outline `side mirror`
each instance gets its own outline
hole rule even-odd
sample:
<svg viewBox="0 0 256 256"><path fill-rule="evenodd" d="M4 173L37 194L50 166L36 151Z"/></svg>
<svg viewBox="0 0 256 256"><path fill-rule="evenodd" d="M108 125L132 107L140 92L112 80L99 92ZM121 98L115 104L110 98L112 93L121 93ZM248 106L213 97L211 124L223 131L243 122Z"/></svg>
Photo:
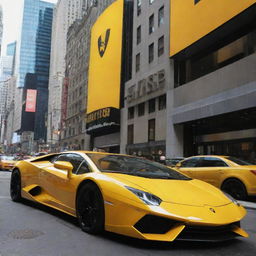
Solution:
<svg viewBox="0 0 256 256"><path fill-rule="evenodd" d="M67 171L67 177L70 178L71 178L73 167L71 163L66 161L57 161L54 163L54 167L58 169L65 170Z"/></svg>
<svg viewBox="0 0 256 256"><path fill-rule="evenodd" d="M180 168L181 167L181 163L180 162L175 165L176 168Z"/></svg>

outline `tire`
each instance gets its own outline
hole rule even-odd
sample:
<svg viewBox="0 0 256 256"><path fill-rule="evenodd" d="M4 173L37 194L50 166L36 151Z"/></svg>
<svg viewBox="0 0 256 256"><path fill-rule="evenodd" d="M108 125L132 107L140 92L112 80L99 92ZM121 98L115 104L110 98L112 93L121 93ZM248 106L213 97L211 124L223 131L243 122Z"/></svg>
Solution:
<svg viewBox="0 0 256 256"><path fill-rule="evenodd" d="M20 202L22 198L21 195L21 177L20 173L18 169L14 169L12 172L10 184L10 193L11 199L15 202Z"/></svg>
<svg viewBox="0 0 256 256"><path fill-rule="evenodd" d="M79 189L76 201L76 211L79 224L82 230L87 233L92 234L97 234L101 233L104 229L105 216L104 209L104 205L102 195L99 189L95 183L89 182L91 183L86 183Z"/></svg>
<svg viewBox="0 0 256 256"><path fill-rule="evenodd" d="M226 180L221 187L221 189L225 192L229 194L233 197L238 200L244 200L248 197L246 188L245 186L240 180L236 179L228 179L230 180Z"/></svg>

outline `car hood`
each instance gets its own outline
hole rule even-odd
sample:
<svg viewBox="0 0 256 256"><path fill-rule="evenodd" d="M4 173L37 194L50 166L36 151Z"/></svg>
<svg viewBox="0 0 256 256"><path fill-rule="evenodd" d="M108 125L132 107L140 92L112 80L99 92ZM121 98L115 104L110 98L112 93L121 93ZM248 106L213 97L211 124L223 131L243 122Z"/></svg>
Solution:
<svg viewBox="0 0 256 256"><path fill-rule="evenodd" d="M209 184L199 180L177 180L155 179L146 178L128 175L114 173L104 173L108 176L123 183L128 186L148 192L153 194L159 197L162 201L180 204L196 206L219 206L226 205L232 202L218 189Z"/></svg>
<svg viewBox="0 0 256 256"><path fill-rule="evenodd" d="M1 162L5 164L14 164L17 162L14 160L2 160Z"/></svg>

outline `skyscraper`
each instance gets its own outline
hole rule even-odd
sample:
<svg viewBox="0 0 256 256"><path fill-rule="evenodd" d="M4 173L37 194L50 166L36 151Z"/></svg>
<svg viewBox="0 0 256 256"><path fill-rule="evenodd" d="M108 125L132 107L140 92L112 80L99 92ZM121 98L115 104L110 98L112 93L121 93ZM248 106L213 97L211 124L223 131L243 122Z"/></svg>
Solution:
<svg viewBox="0 0 256 256"><path fill-rule="evenodd" d="M2 17L3 19L2 7L0 4L0 55L1 53L1 48L2 42L3 28Z"/></svg>
<svg viewBox="0 0 256 256"><path fill-rule="evenodd" d="M36 104L34 115L34 123L30 126L34 129L29 129L33 134L33 139L37 141L44 141L46 138L45 114L47 113L49 69L51 42L51 34L53 11L54 4L39 0L24 0L21 35L17 44L16 63L17 87L22 88L23 95L26 94L26 89L33 89L37 91ZM26 122L26 114L25 108L23 105L20 112L21 114L21 121L16 125L18 133L26 132L28 128L23 126ZM31 80L29 79L33 76L33 85Z"/></svg>
<svg viewBox="0 0 256 256"><path fill-rule="evenodd" d="M62 86L65 75L65 61L67 38L67 33L68 29L74 21L82 18L83 14L87 11L88 7L88 0L59 0L54 10L53 18L52 35L51 60L50 66L49 83L49 92L48 115L47 140L53 149L58 142L60 132L61 106Z"/></svg>

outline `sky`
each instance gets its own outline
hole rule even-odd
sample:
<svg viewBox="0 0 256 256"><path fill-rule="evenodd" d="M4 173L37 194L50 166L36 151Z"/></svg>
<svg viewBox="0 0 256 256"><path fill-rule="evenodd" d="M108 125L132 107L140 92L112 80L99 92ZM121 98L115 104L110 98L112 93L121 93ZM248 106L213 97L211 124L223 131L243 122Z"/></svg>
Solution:
<svg viewBox="0 0 256 256"><path fill-rule="evenodd" d="M22 4L23 0L0 0L0 5L2 6L3 12L3 34L2 49L2 53L3 57L5 54L6 45L17 40L19 33L20 25L19 23L21 19L21 12ZM42 0L48 2L57 3L58 0Z"/></svg>

